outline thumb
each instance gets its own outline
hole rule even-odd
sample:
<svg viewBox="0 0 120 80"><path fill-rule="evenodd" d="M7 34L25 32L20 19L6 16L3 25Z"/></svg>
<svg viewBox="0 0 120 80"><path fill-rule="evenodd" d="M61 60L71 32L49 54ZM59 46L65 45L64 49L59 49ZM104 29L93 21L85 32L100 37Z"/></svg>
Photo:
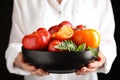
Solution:
<svg viewBox="0 0 120 80"><path fill-rule="evenodd" d="M105 58L102 52L103 51L99 51L98 56L98 60L93 62L93 63L88 64L88 68L97 68L103 66L103 65L105 62Z"/></svg>
<svg viewBox="0 0 120 80"><path fill-rule="evenodd" d="M16 58L15 61L15 66L19 67L20 68L31 72L32 71L36 70L35 66L32 66L25 61L21 52L20 52Z"/></svg>

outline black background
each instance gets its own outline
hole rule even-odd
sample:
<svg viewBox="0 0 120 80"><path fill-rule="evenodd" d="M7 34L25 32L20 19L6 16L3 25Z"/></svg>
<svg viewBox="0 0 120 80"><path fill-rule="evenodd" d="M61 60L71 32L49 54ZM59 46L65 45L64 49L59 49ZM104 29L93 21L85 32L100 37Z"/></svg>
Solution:
<svg viewBox="0 0 120 80"><path fill-rule="evenodd" d="M9 37L11 27L12 19L11 21L12 12L13 4L13 0L1 0L0 15L0 20L1 18L0 24L1 28L0 26L0 79L3 80L23 80L23 76L18 75L9 73L6 67L5 57L4 54L5 56L5 51L7 47L8 43ZM120 75L120 69L119 71L120 65L120 41L119 42L120 38L119 34L120 28L119 29L120 25L120 18L119 14L120 16L120 11L119 7L120 3L119 4L118 0L111 0L112 2L113 9L114 13L116 26L115 31L115 38L117 46L117 55L118 53L117 57L114 62L112 66L112 70L111 68L110 73L106 74L99 73L98 76L99 76L99 80L120 80L119 73ZM109 53L108 54L109 56Z"/></svg>

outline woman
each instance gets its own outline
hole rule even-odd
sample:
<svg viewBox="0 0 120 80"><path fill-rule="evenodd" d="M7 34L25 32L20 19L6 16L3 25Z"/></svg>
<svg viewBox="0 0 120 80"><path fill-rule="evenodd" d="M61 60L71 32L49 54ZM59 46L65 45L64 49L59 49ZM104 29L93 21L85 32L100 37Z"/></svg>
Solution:
<svg viewBox="0 0 120 80"><path fill-rule="evenodd" d="M110 70L113 62L116 56L116 46L114 38L114 32L115 26L113 13L111 4L110 0L14 0L13 16L12 19L13 20L12 27L9 44L5 55L7 63L7 67L10 72L16 74L23 75L25 76L25 80L98 80L97 76L97 72L101 72L107 74ZM28 34L34 31L41 26L43 26L47 29L53 25L57 24L65 20L70 21L73 25L74 26L81 24L85 25L88 27L93 28L99 31L101 36L101 39L99 55L99 60L89 64L87 67L83 67L79 70L74 73L66 74L52 74L47 72L40 68L38 69L34 66L30 65L24 61L23 56L21 52L21 45L22 47L21 41L24 35Z"/></svg>

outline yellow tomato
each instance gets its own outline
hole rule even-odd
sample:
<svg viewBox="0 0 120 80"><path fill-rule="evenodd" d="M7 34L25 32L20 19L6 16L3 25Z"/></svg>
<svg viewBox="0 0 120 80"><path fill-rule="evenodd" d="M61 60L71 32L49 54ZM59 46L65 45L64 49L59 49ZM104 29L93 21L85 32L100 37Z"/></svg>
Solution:
<svg viewBox="0 0 120 80"><path fill-rule="evenodd" d="M86 43L86 47L91 46L93 48L98 48L100 43L100 34L94 29L86 29L84 30L76 30L75 29L74 34L72 38L73 42L75 42L78 46L83 43Z"/></svg>

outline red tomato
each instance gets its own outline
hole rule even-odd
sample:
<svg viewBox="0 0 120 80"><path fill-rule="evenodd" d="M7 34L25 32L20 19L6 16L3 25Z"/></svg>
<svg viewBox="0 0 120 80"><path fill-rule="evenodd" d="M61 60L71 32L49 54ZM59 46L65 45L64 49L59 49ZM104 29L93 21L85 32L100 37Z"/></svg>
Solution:
<svg viewBox="0 0 120 80"><path fill-rule="evenodd" d="M60 50L55 48L54 46L55 46L61 43L61 41L59 40L54 40L50 42L48 47L48 51L55 52L61 51Z"/></svg>
<svg viewBox="0 0 120 80"><path fill-rule="evenodd" d="M48 41L52 40L51 39L51 35L50 32L46 31L38 31L37 33L41 35L41 34L45 36Z"/></svg>
<svg viewBox="0 0 120 80"><path fill-rule="evenodd" d="M46 49L48 45L51 38L51 36L49 32L48 31L40 30L38 31L36 31L31 34L24 36L22 40L23 47L30 50L42 50Z"/></svg>
<svg viewBox="0 0 120 80"><path fill-rule="evenodd" d="M55 25L51 27L47 30L52 34L58 31L59 29L58 25Z"/></svg>
<svg viewBox="0 0 120 80"><path fill-rule="evenodd" d="M85 25L84 27L81 23L81 25L77 25L76 28L79 29L83 29L81 30L85 29Z"/></svg>
<svg viewBox="0 0 120 80"><path fill-rule="evenodd" d="M39 28L38 28L36 33L41 35L42 34L43 34L49 42L51 40L51 36L50 32L45 29L46 28L41 27Z"/></svg>
<svg viewBox="0 0 120 80"><path fill-rule="evenodd" d="M72 27L72 24L68 21L64 21L62 22L57 26L59 27L62 28L60 27L67 26Z"/></svg>
<svg viewBox="0 0 120 80"><path fill-rule="evenodd" d="M80 44L85 43L86 43L87 48L89 46L91 46L93 48L98 48L98 47L100 43L100 36L98 32L96 30L92 29L87 29L83 30L76 30L75 29L74 34L72 38L73 42L77 43L75 44L79 46Z"/></svg>

